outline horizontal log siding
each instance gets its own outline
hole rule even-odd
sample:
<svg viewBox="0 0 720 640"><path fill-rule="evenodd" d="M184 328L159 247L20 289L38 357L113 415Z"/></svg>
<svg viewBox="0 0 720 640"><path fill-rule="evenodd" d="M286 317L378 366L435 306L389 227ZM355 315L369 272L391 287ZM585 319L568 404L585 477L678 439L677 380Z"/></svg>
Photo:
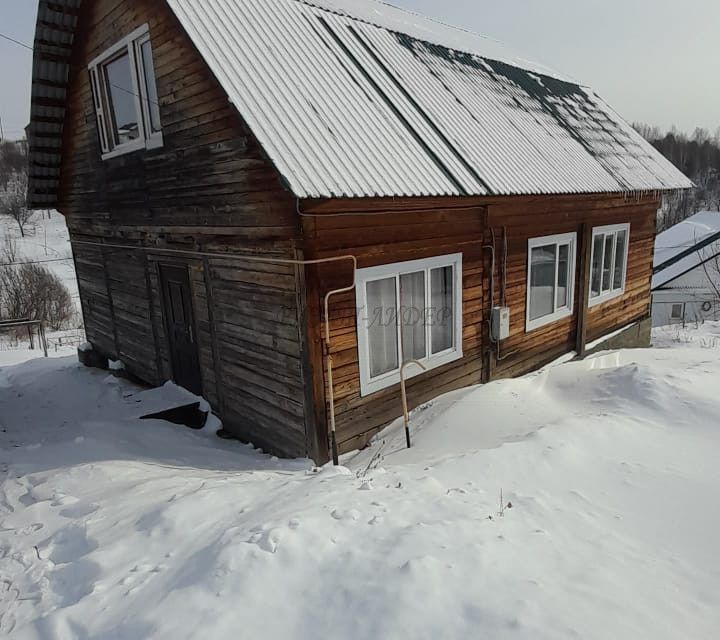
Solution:
<svg viewBox="0 0 720 640"><path fill-rule="evenodd" d="M483 259L482 242L484 210L480 207L452 210L450 201L413 199L411 212L396 212L378 216L341 216L304 218L304 226L307 257L320 258L350 254L358 258L360 268L463 252L463 359L409 380L407 386L409 403L413 408L443 392L482 382L482 335ZM337 433L340 450L346 452L363 446L381 428L401 414L400 388L396 385L365 397L360 396L355 292L333 296L330 306L331 341ZM311 335L315 342L313 369L316 375L317 397L328 397L327 378L321 359L323 322L322 299L329 290L347 286L353 281L351 264L333 263L308 270L307 278L316 282L309 286L308 312ZM332 201L338 213L359 205L356 201ZM405 201L396 201L401 209Z"/></svg>
<svg viewBox="0 0 720 640"><path fill-rule="evenodd" d="M66 216L72 239L143 247L295 258L300 231L295 204L257 142L166 5L149 0L99 0L83 3L73 60L64 133L59 208ZM150 384L160 384L173 376L163 314L158 264L176 264L189 269L203 392L231 432L276 454L305 456L307 451L303 395L304 371L300 365L304 327L298 320L298 286L293 268L168 255L145 250L120 250L75 244L75 255L88 339L107 355L123 360L129 371ZM93 58L144 23L149 25L158 87L164 143L163 148L140 151L105 161L101 159L87 66Z"/></svg>
<svg viewBox="0 0 720 640"><path fill-rule="evenodd" d="M418 376L407 383L410 403L413 407L448 391L489 379L522 375L575 349L579 306L580 266L580 253L578 245L575 310L573 316L528 333L525 326L528 239L536 237L576 231L580 243L583 222L595 226L630 222L631 233L626 294L588 311L587 340L592 340L647 315L650 295L650 279L657 199L647 196L641 199L602 195L578 196L444 199L387 199L306 201L305 211L314 215L303 220L307 253L317 258L349 253L358 256L360 268L462 251L464 255L463 294L463 360ZM361 398L358 358L355 293L333 297L330 309L337 428L341 452L363 446L379 429L401 415L399 385ZM317 398L328 392L322 359L322 296L332 288L346 286L351 280L351 269L325 266L308 270L309 320ZM491 305L489 252L482 250L480 241L492 244L494 230L496 251L495 304L500 304L503 254L503 227L507 228L508 246L506 303L511 309L511 337L501 345L501 362L492 361L489 372L484 364L490 349L487 320Z"/></svg>
<svg viewBox="0 0 720 640"><path fill-rule="evenodd" d="M656 213L660 202L652 198L642 199L606 196L602 197L554 198L497 201L489 205L488 225L495 231L499 259L502 260L502 244L503 228L507 229L508 247L506 303L511 309L511 337L501 344L501 361L493 364L492 378L522 375L575 349L580 305L588 303L580 297L582 224L586 223L593 227L624 223L631 225L626 288L626 294L588 310L587 339L592 340L649 314L651 271ZM526 333L527 270L528 266L528 239L570 232L578 233L574 315ZM495 305L500 303L501 283L498 270Z"/></svg>

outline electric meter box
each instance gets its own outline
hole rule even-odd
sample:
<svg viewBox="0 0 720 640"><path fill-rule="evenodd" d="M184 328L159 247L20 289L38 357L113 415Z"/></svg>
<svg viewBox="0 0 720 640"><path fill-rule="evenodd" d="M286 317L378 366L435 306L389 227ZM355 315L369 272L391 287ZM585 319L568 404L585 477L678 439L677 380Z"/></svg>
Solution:
<svg viewBox="0 0 720 640"><path fill-rule="evenodd" d="M510 311L508 307L493 307L491 315L491 337L494 342L506 340L510 334Z"/></svg>

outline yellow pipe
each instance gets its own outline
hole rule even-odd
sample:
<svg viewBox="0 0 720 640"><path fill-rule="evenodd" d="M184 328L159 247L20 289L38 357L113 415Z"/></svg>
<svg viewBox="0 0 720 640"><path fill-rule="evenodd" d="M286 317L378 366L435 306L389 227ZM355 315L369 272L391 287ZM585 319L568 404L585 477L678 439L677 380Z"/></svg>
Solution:
<svg viewBox="0 0 720 640"><path fill-rule="evenodd" d="M417 360L410 360L403 364L400 370L401 391L403 411L404 423L406 438L407 448L411 448L411 443L409 425L409 415L406 390L405 378L404 374L406 367L413 364L419 366L423 371L427 371L427 367Z"/></svg>

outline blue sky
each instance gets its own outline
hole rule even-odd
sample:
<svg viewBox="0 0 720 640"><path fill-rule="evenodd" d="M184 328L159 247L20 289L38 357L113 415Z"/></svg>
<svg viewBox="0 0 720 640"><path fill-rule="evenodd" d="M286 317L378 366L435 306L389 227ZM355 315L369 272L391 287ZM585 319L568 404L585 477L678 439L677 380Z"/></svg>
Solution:
<svg viewBox="0 0 720 640"><path fill-rule="evenodd" d="M699 125L715 131L720 125L720 2L716 0L500 0L393 0L395 4L504 41L530 59L544 63L589 85L630 121L638 120L668 128L673 124L689 132ZM6 136L19 137L28 119L32 57L30 52L0 39L0 111ZM32 45L37 1L33 0L0 0L0 32Z"/></svg>

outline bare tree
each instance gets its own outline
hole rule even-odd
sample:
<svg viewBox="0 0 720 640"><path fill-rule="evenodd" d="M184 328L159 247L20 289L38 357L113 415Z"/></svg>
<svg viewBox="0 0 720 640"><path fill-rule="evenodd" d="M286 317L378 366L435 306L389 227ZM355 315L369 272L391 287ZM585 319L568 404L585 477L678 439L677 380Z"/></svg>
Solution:
<svg viewBox="0 0 720 640"><path fill-rule="evenodd" d="M698 256L702 262L703 270L717 301L720 301L720 243L717 243L711 247L708 247L707 250L712 257L708 260L702 250L698 250Z"/></svg>
<svg viewBox="0 0 720 640"><path fill-rule="evenodd" d="M18 226L22 237L25 237L25 232L26 226L33 216L33 212L28 209L27 202L28 179L27 173L23 172L12 174L7 185L7 190L4 196L0 198L0 213L8 216L14 219Z"/></svg>
<svg viewBox="0 0 720 640"><path fill-rule="evenodd" d="M55 330L62 329L73 317L75 310L71 295L60 279L46 268L38 264L21 262L14 240L6 236L0 247L0 317L11 319L41 320Z"/></svg>
<svg viewBox="0 0 720 640"><path fill-rule="evenodd" d="M27 173L28 169L28 163L27 146L19 143L8 141L0 143L0 190L5 190L13 174L23 173Z"/></svg>

